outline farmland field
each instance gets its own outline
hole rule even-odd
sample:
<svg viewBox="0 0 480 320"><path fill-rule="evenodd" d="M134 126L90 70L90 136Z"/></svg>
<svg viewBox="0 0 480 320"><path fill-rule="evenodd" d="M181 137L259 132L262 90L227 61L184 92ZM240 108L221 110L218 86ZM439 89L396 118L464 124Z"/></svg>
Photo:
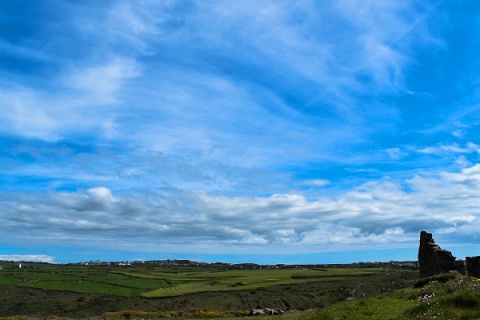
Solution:
<svg viewBox="0 0 480 320"><path fill-rule="evenodd" d="M58 316L83 317L124 310L166 311L197 310L210 310L218 312L244 312L253 308L262 307L302 310L321 307L355 296L365 297L408 285L410 279L417 278L417 271L394 269L387 267L363 268L303 267L290 268L238 269L223 267L198 266L194 267L165 267L136 265L132 266L92 266L33 264L22 268L4 267L0 270L0 316L9 316L19 314L54 314Z"/></svg>
<svg viewBox="0 0 480 320"><path fill-rule="evenodd" d="M79 267L57 266L47 266L40 268L6 269L0 270L0 285L10 285L51 290L58 290L88 293L123 295L139 295L150 298L181 295L198 292L211 291L228 291L249 290L277 285L294 284L316 281L327 281L342 280L350 277L363 276L385 272L384 268L341 268L319 269L296 268L274 269L240 270L223 270L203 268L196 270L179 270L163 268L125 267Z"/></svg>

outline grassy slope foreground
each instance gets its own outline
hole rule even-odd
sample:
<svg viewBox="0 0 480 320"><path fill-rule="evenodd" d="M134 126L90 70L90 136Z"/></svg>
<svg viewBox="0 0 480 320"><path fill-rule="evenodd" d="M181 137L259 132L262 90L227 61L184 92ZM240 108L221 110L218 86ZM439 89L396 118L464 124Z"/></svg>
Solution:
<svg viewBox="0 0 480 320"><path fill-rule="evenodd" d="M323 319L328 320L350 319L355 320L418 319L459 320L480 319L480 279L464 277L456 273L451 273L420 280L412 287L394 291L368 299L354 299L350 301L335 304L326 308L317 310L299 319L303 320Z"/></svg>

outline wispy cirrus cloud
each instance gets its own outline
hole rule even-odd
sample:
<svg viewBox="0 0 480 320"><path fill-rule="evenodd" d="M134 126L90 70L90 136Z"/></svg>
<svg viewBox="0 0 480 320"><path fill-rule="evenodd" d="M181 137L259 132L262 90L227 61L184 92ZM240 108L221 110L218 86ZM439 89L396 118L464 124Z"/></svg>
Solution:
<svg viewBox="0 0 480 320"><path fill-rule="evenodd" d="M134 61L118 58L114 58L108 62L81 70L72 70L65 81L69 87L80 91L80 94L88 96L87 101L82 104L86 105L90 99L90 101L98 105L110 104L118 102L116 96L121 88L125 80L132 78L138 75L138 69Z"/></svg>
<svg viewBox="0 0 480 320"><path fill-rule="evenodd" d="M368 77L382 79L385 83L391 80L381 74L389 74L392 67L399 75L407 60L378 56L382 52L390 50L389 55L407 55L403 48L390 46L391 38L396 38L423 12L409 11L407 7L395 5L379 8L370 4L359 11L345 4L318 9L317 4L307 1L300 8L292 3L280 4L273 2L259 4L248 2L238 6L204 4L200 5L158 4L146 2L136 6L120 1L110 7L100 6L93 12L81 10L74 21L82 23L68 25L77 34L88 34L92 40L81 40L90 43L80 64L63 59L58 66L66 65L68 73L62 76L68 85L81 91L75 98L61 98L48 101L51 105L65 104L63 117L82 118L81 122L89 122L92 113L79 113L78 108L68 107L69 103L79 106L125 103L133 98L120 99L113 94L121 91L123 80L138 76L138 69L145 71L144 80L130 81L129 85L151 93L149 102L136 98L131 103L150 107L132 112L143 117L150 114L152 109L172 119L167 125L178 127L186 123L193 126L191 119L182 119L189 114L201 128L190 133L205 144L219 136L219 132L207 132L216 127L223 133L232 129L228 122L214 127L201 114L217 116L212 106L222 105L225 115L238 120L237 113L245 114L245 109L236 109L240 105L252 106L249 111L258 119L258 111L266 107L266 122L274 121L274 126L249 127L256 121L243 122L244 132L260 133L262 137L276 136L286 130L282 137L299 136L309 149L311 144L301 132L306 125L312 128L319 124L297 114L301 112L318 119L323 127L323 135L317 135L316 144L319 136L339 136L345 141L360 141L367 138L372 126L364 127L365 116L374 116L375 112L364 113L362 109L345 108L344 105L352 105L352 88L372 87L368 82L358 80L356 73L360 70ZM340 32L346 26L338 21L346 23L351 34L348 38L358 40L338 46L330 45L333 35L322 31L331 27ZM129 132L130 122L122 121L125 112L109 111L110 127L122 126ZM378 116L395 118L395 112L383 106ZM58 122L57 131L73 129L68 123ZM141 68L145 57L155 62L152 68ZM38 98L34 104L52 117ZM227 91L218 98L217 88L223 91L222 84L228 84ZM158 136L154 129L143 127L142 132ZM296 98L292 99L285 89L296 91ZM412 15L410 20L401 17L406 10ZM235 106L225 103L238 96ZM176 131L173 135L188 141L188 132L183 138ZM195 105L208 106L208 111L197 109ZM352 48L357 48L358 55L350 55ZM352 14L358 14L361 19L350 19ZM292 18L302 16L302 24ZM168 98L167 104L154 104ZM267 140L263 145L281 142ZM162 122L162 117L155 117L155 123ZM107 31L102 35L97 32L98 28ZM145 134L136 137L141 143ZM188 113L177 113L189 107ZM293 123L297 128L288 129ZM242 136L236 132L233 138ZM329 148L326 138L323 143ZM386 22L391 28L384 28ZM366 19L373 16L379 19ZM272 130L268 127L282 128ZM380 51L376 46L383 46Z"/></svg>
<svg viewBox="0 0 480 320"><path fill-rule="evenodd" d="M461 146L455 143L451 144L435 146L433 147L429 147L418 150L418 152L426 154L432 154L439 155L449 153L459 154L468 153L479 153L480 151L480 147L474 143L471 142L467 142L465 146Z"/></svg>

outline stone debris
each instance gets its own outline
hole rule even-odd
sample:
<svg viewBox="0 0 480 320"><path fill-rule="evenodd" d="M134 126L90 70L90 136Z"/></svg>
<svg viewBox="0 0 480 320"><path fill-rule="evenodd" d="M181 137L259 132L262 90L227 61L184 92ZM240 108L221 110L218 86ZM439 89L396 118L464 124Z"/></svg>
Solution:
<svg viewBox="0 0 480 320"><path fill-rule="evenodd" d="M250 316L269 315L280 315L284 313L284 311L280 309L265 308L263 309L255 309L251 310L249 314Z"/></svg>

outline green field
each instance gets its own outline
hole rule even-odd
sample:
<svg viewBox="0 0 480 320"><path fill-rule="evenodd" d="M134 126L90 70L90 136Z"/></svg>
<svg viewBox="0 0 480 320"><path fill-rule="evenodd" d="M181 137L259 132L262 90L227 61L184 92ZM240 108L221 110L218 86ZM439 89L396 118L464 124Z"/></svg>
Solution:
<svg viewBox="0 0 480 320"><path fill-rule="evenodd" d="M241 270L221 270L213 268L189 268L181 269L136 267L80 267L58 266L45 266L43 267L32 267L19 269L9 268L0 269L0 285L36 288L48 290L56 290L86 293L122 295L139 295L149 298L184 295L183 294L211 291L227 291L250 290L277 285L295 284L316 281L333 281L385 272L384 268L339 268L317 269L298 268Z"/></svg>
<svg viewBox="0 0 480 320"><path fill-rule="evenodd" d="M31 315L37 316L54 315L63 318L88 318L103 315L103 319L125 319L171 317L195 318L246 316L250 310L257 308L277 308L299 315L302 311L326 307L347 299L373 296L410 285L418 276L418 271L394 268L389 266L367 267L328 267L322 266L243 269L222 265L160 267L155 265L113 266L106 265L96 266L35 264L23 264L21 269L7 264L0 269L0 316Z"/></svg>
<svg viewBox="0 0 480 320"><path fill-rule="evenodd" d="M274 317L280 320L349 319L480 319L480 280L453 273L419 280L418 271L389 267L299 267L247 269L230 268L226 266L200 266L160 267L152 265L118 266L86 266L31 264L21 268L5 265L0 269L0 319L33 319L17 315L28 315L51 319L101 318L108 320L126 319L193 318L216 318L232 319L248 315L250 310L257 308L275 308L285 310L285 315ZM273 319L266 316L261 319Z"/></svg>

